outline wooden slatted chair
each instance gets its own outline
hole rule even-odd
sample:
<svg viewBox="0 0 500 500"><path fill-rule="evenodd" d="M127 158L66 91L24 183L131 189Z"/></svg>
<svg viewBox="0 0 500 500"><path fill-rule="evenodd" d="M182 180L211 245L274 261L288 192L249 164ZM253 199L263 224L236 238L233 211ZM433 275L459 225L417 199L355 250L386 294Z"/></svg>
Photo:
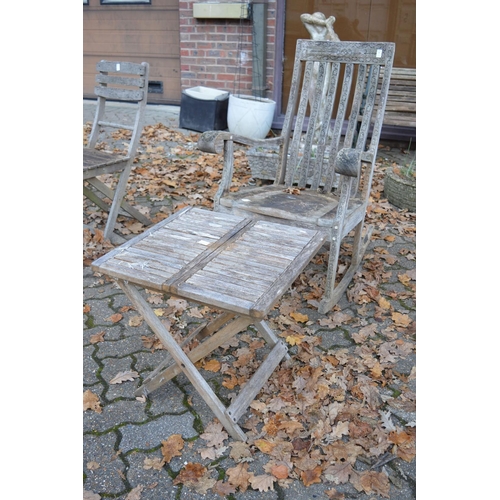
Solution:
<svg viewBox="0 0 500 500"><path fill-rule="evenodd" d="M294 226L322 229L328 236L330 251L325 291L318 310L324 314L336 304L351 281L362 259L371 236L371 228L364 229L364 220L370 194L373 173L384 115L391 74L395 45L389 42L343 42L298 40L296 50L290 93L281 136L270 139L257 140L222 131L210 131L203 133L198 142L199 150L224 154L224 167L220 185L214 200L214 210L281 222ZM273 184L236 190L232 189L234 143L257 147L279 147L277 173ZM354 229L351 263L338 284L336 280L341 241Z"/></svg>
<svg viewBox="0 0 500 500"><path fill-rule="evenodd" d="M128 180L133 164L143 126L147 100L149 73L149 65L146 61L140 64L128 62L107 61L101 60L96 67L96 86L94 90L97 97L97 104L95 116L87 147L83 147L83 165L84 195L102 209L109 212L104 234L104 238L111 239L118 214L121 209L145 225L150 225L151 221L136 209L123 200L126 190ZM111 129L124 129L131 132L126 151L118 155L112 151L97 149L98 139L102 140L105 136L99 135L104 131ZM133 123L119 123L105 120L110 114L109 101L115 101L131 103L135 106L135 118ZM101 180L98 176L119 173L118 186L113 190ZM111 206L106 202L105 197L112 201Z"/></svg>

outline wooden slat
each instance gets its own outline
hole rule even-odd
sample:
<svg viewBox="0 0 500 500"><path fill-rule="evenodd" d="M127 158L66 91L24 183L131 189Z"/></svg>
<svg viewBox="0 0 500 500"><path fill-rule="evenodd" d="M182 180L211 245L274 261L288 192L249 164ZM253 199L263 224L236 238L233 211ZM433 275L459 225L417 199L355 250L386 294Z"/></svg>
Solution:
<svg viewBox="0 0 500 500"><path fill-rule="evenodd" d="M111 75L97 74L95 78L96 83L103 84L109 84L129 86L140 87L144 87L145 83L144 79L125 77L121 76Z"/></svg>
<svg viewBox="0 0 500 500"><path fill-rule="evenodd" d="M386 111L384 117L384 124L389 125L416 127L416 69L408 68L392 68L391 78L387 100Z"/></svg>
<svg viewBox="0 0 500 500"><path fill-rule="evenodd" d="M125 61L109 61L103 60L96 64L96 70L98 71L114 73L120 72L126 74L145 75L145 69L142 65Z"/></svg>
<svg viewBox="0 0 500 500"><path fill-rule="evenodd" d="M107 99L115 100L134 101L139 101L143 99L144 94L144 90L134 90L113 88L99 87L95 87L94 90L95 95L99 97L103 97Z"/></svg>
<svg viewBox="0 0 500 500"><path fill-rule="evenodd" d="M227 342L238 333L248 327L251 323L249 319L240 317L221 328L214 328L221 324L218 318L208 326L209 333L215 333L202 343L186 354L193 364L205 357L221 345ZM177 365L169 363L169 359L166 359L145 380L144 383L136 392L147 393L151 392L165 384L174 377L182 372L181 368ZM223 314L219 317L226 320L229 315Z"/></svg>
<svg viewBox="0 0 500 500"><path fill-rule="evenodd" d="M105 164L108 165L115 163L119 163L128 160L128 157L107 152L83 147L83 169Z"/></svg>

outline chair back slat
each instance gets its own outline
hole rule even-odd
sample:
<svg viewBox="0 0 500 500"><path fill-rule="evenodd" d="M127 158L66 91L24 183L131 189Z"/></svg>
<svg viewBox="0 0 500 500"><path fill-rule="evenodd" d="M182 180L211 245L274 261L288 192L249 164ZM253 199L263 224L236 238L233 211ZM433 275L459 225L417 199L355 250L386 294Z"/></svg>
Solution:
<svg viewBox="0 0 500 500"><path fill-rule="evenodd" d="M309 123L303 143L303 148L302 155L300 159L302 165L300 169L300 176L298 182L298 187L304 187L311 182L311 178L316 178L322 169L315 168L315 162L316 148L321 142L321 137L324 136L324 132L327 127L322 120L326 97L324 90L328 88L330 75L329 74L330 64L323 62L313 64L312 71L316 78L316 83L310 90L309 94L310 110Z"/></svg>
<svg viewBox="0 0 500 500"><path fill-rule="evenodd" d="M146 75L147 71L143 63L137 63L118 61L111 61L101 60L96 65L96 69L98 72L109 73L117 73L138 75L142 76Z"/></svg>
<svg viewBox="0 0 500 500"><path fill-rule="evenodd" d="M327 192L334 189L339 179L334 170L335 158L341 147L354 148L362 152L369 150L375 154L378 147L394 54L394 44L390 42L342 42L298 40L289 99L282 130L283 144L280 154L281 167L278 171L275 182L283 183L287 186L310 187L316 190L320 188Z"/></svg>
<svg viewBox="0 0 500 500"><path fill-rule="evenodd" d="M106 99L114 100L127 101L139 101L143 100L144 96L144 90L133 90L117 88L95 87L94 92L98 97L102 97Z"/></svg>
<svg viewBox="0 0 500 500"><path fill-rule="evenodd" d="M100 84L115 85L120 85L133 87L144 88L145 82L145 78L134 78L121 76L111 75L103 73L98 73L95 77L95 81Z"/></svg>

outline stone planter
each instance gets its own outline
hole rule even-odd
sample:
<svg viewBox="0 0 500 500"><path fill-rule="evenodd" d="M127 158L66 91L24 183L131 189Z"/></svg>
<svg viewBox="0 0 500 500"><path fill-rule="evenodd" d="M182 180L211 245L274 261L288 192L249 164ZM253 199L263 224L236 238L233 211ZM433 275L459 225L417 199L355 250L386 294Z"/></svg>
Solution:
<svg viewBox="0 0 500 500"><path fill-rule="evenodd" d="M261 148L250 148L247 153L247 156L251 173L253 178L257 179L274 180L278 165L278 150L268 149L264 150Z"/></svg>
<svg viewBox="0 0 500 500"><path fill-rule="evenodd" d="M392 169L388 169L386 172L384 182L384 194L390 203L401 209L406 209L412 212L416 212L416 178L411 178L403 177L394 173Z"/></svg>

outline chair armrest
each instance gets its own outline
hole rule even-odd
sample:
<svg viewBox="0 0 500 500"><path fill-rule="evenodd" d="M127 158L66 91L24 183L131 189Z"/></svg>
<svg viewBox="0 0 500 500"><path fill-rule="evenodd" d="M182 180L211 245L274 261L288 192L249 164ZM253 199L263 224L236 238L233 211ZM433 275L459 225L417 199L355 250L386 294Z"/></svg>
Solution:
<svg viewBox="0 0 500 500"><path fill-rule="evenodd" d="M197 147L201 151L220 154L224 149L223 145L225 141L230 141L249 146L264 147L268 145L278 145L283 142L283 138L280 136L275 138L265 139L254 139L239 135L224 131L205 131L199 138Z"/></svg>
<svg viewBox="0 0 500 500"><path fill-rule="evenodd" d="M348 148L342 148L337 154L335 160L335 171L341 175L352 177L359 177L361 165L362 152L356 149Z"/></svg>

